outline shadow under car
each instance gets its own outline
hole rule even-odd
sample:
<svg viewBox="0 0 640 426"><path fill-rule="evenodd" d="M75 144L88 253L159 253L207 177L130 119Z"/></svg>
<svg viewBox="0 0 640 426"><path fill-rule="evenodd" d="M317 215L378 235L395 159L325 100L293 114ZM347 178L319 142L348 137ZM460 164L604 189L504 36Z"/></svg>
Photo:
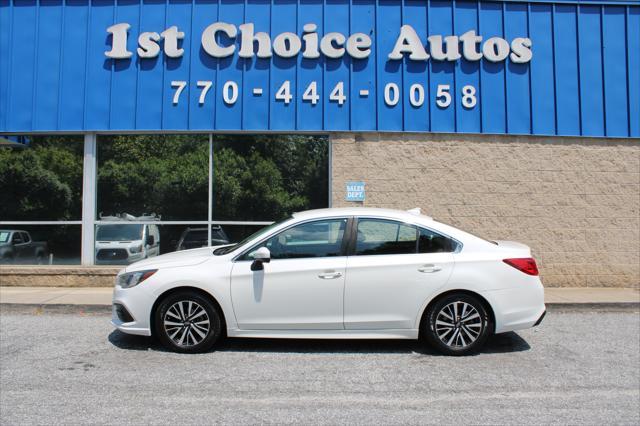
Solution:
<svg viewBox="0 0 640 426"><path fill-rule="evenodd" d="M417 353L427 355L444 356L420 341L412 340L356 339L278 339L256 338L223 338L210 352L250 352L273 353L375 353L379 354L390 353ZM515 332L509 332L490 336L479 354L507 353L527 351L531 348L527 342ZM152 337L129 335L115 329L109 334L108 339L113 345L121 349L145 351L149 350L165 352L167 351L159 342Z"/></svg>

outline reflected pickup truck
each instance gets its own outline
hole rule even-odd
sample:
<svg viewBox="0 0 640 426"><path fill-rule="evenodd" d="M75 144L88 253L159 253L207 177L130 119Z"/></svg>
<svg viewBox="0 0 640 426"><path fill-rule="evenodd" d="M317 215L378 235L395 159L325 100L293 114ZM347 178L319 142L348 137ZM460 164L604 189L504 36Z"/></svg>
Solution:
<svg viewBox="0 0 640 426"><path fill-rule="evenodd" d="M46 242L37 242L33 241L29 233L22 230L0 230L0 263L5 264L44 264L49 254Z"/></svg>

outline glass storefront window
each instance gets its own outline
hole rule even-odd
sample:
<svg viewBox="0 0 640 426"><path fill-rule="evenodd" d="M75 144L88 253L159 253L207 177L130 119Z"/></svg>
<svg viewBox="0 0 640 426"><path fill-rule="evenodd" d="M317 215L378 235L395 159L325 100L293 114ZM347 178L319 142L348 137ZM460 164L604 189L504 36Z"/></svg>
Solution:
<svg viewBox="0 0 640 426"><path fill-rule="evenodd" d="M214 135L213 153L214 157L214 179L212 199L214 220L243 221L273 221L282 219L294 212L303 210L328 207L328 138L321 136L282 135L244 135L238 136Z"/></svg>
<svg viewBox="0 0 640 426"><path fill-rule="evenodd" d="M83 136L73 136L34 136L15 138L20 143L12 143L12 139L0 138L0 221L73 220L81 219L83 156Z"/></svg>
<svg viewBox="0 0 640 426"><path fill-rule="evenodd" d="M0 264L7 265L75 265L80 264L81 236L81 227L77 225L0 225Z"/></svg>
<svg viewBox="0 0 640 426"><path fill-rule="evenodd" d="M142 223L115 222L110 224L103 222L95 226L95 263L99 265L126 265L144 259L172 252L203 247L207 247L207 226L200 224L176 225L164 225L151 222ZM262 226L232 225L213 225L211 246L218 246L238 241L258 230Z"/></svg>
<svg viewBox="0 0 640 426"><path fill-rule="evenodd" d="M0 137L0 262L8 264L70 264L126 265L142 259L176 251L238 242L272 222L288 217L296 211L328 206L329 141L325 136L265 135L153 134L149 135L96 135L50 136L20 136ZM97 206L94 221L88 229L82 229L84 138L90 145L95 142L96 162L96 192L84 200ZM94 233L95 247L82 251L82 233ZM213 171L211 194L209 190L210 167ZM209 164L211 146L214 164Z"/></svg>
<svg viewBox="0 0 640 426"><path fill-rule="evenodd" d="M179 225L164 225L151 222L141 224L119 223L101 223L95 226L96 241L95 252L95 263L99 265L126 265L144 259L172 252L203 247L207 246L207 226L201 224ZM263 225L212 225L211 247L238 242L264 227Z"/></svg>
<svg viewBox="0 0 640 426"><path fill-rule="evenodd" d="M154 216L162 220L207 220L208 212L209 153L209 135L134 135L98 136L97 151L97 220L102 216L113 216L128 215L138 218L142 216Z"/></svg>

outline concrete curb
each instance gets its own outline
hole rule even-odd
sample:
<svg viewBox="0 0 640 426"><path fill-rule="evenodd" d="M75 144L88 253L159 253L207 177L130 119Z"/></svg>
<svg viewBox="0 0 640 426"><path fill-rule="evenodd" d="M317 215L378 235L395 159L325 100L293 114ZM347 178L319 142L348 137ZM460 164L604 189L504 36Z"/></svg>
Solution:
<svg viewBox="0 0 640 426"><path fill-rule="evenodd" d="M87 304L83 305L79 304L41 304L19 303L0 303L0 313L21 314L29 314L38 315L46 313L49 314L70 314L70 313L82 315L99 315L106 314L111 315L112 309L111 305L95 304Z"/></svg>
<svg viewBox="0 0 640 426"><path fill-rule="evenodd" d="M563 311L590 312L609 311L607 312L616 311L640 310L640 302L598 302L576 303L570 302L572 303L545 303L547 310L552 312L561 310Z"/></svg>

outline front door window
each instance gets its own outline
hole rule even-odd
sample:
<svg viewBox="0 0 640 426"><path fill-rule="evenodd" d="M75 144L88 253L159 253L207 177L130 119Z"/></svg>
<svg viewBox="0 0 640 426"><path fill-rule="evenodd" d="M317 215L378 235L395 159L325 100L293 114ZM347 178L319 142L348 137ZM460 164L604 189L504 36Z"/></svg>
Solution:
<svg viewBox="0 0 640 426"><path fill-rule="evenodd" d="M346 217L345 218L329 219L303 223L284 230L249 251L250 254L261 247L265 247L269 249L272 260L283 259L292 259L341 256L342 250L342 243L347 221ZM250 256L245 256L246 260L250 260Z"/></svg>

